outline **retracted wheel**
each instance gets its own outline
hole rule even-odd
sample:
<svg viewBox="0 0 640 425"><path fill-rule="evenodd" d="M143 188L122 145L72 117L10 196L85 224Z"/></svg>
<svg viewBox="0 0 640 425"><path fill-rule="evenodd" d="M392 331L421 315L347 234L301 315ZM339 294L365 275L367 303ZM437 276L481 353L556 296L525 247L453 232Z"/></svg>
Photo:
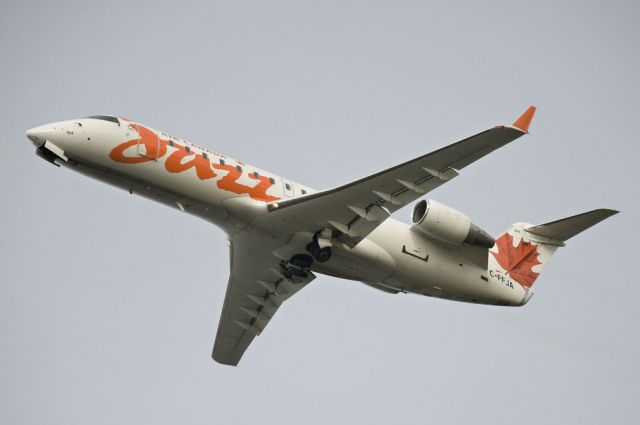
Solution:
<svg viewBox="0 0 640 425"><path fill-rule="evenodd" d="M322 248L319 248L319 249L317 253L314 257L319 262L324 262L328 261L331 257L332 253L332 251L330 247L326 247Z"/></svg>
<svg viewBox="0 0 640 425"><path fill-rule="evenodd" d="M314 240L306 246L307 251L309 251L315 260L319 262L325 262L330 259L332 254L331 247L320 248L316 240Z"/></svg>
<svg viewBox="0 0 640 425"><path fill-rule="evenodd" d="M281 263L281 268L283 275L286 279L291 279L295 276L307 279L308 275L307 271L313 263L313 257L307 254L296 254L289 260L283 260Z"/></svg>
<svg viewBox="0 0 640 425"><path fill-rule="evenodd" d="M304 254L296 254L291 258L290 262L294 265L303 269L308 269L313 263L313 259L310 255Z"/></svg>

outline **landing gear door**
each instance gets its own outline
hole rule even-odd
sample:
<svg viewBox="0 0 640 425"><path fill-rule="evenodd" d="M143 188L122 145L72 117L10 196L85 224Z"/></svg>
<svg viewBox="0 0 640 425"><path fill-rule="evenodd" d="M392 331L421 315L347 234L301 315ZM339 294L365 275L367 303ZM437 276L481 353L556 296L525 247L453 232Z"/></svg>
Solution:
<svg viewBox="0 0 640 425"><path fill-rule="evenodd" d="M138 131L138 140L137 151L138 155L154 160L158 160L160 149L160 142L158 134L153 130L138 124L135 126Z"/></svg>

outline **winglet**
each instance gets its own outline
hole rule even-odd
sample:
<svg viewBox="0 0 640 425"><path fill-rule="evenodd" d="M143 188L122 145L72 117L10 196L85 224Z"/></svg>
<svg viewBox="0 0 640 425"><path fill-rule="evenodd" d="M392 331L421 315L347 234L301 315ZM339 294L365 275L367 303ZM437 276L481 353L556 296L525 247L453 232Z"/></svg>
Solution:
<svg viewBox="0 0 640 425"><path fill-rule="evenodd" d="M517 128L525 133L529 133L529 127L530 125L536 110L536 106L531 106L513 123L513 127Z"/></svg>

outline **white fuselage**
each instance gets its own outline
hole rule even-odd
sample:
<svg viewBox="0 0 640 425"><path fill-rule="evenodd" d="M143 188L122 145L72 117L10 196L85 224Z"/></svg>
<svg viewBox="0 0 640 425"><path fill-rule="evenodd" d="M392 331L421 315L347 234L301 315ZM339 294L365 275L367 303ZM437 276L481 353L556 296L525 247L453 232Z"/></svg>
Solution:
<svg viewBox="0 0 640 425"><path fill-rule="evenodd" d="M301 196L315 191L309 187L252 166L207 149L125 119L84 118L50 124L27 131L28 136L39 149L46 143L48 159L84 174L207 220L231 235L240 232L251 232L282 245L291 243L289 236L253 224L256 217L268 213L266 204L280 199ZM313 264L312 270L347 279L362 281L381 290L409 292L453 300L502 305L523 305L533 292L493 277L493 273L460 253L460 248L428 238L405 223L389 218L353 248L336 243L331 261Z"/></svg>

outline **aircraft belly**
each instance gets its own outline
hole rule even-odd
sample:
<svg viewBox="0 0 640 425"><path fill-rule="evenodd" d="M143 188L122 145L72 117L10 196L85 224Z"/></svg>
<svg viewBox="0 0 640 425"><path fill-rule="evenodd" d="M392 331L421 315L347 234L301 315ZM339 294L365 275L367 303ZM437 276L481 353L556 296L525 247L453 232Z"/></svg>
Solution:
<svg viewBox="0 0 640 425"><path fill-rule="evenodd" d="M481 268L461 255L458 247L433 241L415 232L406 224L392 219L389 219L368 237L384 250L393 258L395 266L393 273L382 281L383 285L403 291L452 300L481 303L486 304L519 305L525 294L521 287L510 288L493 279L486 270Z"/></svg>
<svg viewBox="0 0 640 425"><path fill-rule="evenodd" d="M201 182L187 175L174 175L164 172L162 165L158 162L154 161L133 166L129 164L116 164L106 161L95 160L103 155L76 155L67 163L63 164L70 169L90 177L128 191L132 194L136 194L190 214L203 218L216 224L222 224L228 219L229 213L222 205L223 198L215 187L202 187Z"/></svg>
<svg viewBox="0 0 640 425"><path fill-rule="evenodd" d="M394 258L372 241L365 239L354 248L350 248L342 243L334 244L331 260L325 263L314 263L313 270L323 273L342 278L353 280L362 280L376 282L381 282L386 278L392 275L395 269Z"/></svg>

